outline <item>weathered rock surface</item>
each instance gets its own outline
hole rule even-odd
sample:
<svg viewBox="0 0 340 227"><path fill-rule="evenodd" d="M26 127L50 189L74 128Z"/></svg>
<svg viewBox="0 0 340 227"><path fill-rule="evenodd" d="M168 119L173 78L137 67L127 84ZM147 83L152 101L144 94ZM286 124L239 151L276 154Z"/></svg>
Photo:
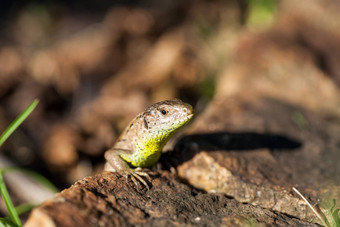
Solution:
<svg viewBox="0 0 340 227"><path fill-rule="evenodd" d="M215 192L224 193L243 203L247 203L269 209L313 222L317 222L315 216L302 200L292 193L292 187L296 187L315 203L320 197L320 191L330 186L339 185L339 176L337 164L339 157L338 146L339 142L337 136L340 132L340 125L336 128L333 120L329 120L316 114L273 99L249 97L232 97L225 100L214 101L204 114L200 116L194 124L192 130L199 133L186 136L179 142L177 150L182 151L176 155L176 160L185 160L178 167L179 176L194 186L209 192ZM303 115L305 123L298 124L293 118L296 113ZM339 192L338 196L333 198L339 200Z"/></svg>
<svg viewBox="0 0 340 227"><path fill-rule="evenodd" d="M241 203L222 194L209 194L190 187L182 183L172 175L167 172L163 172L152 180L152 187L148 192L146 189L136 190L132 182L126 183L125 178L118 176L113 173L106 173L83 179L59 194L53 199L44 203L38 208L33 211L30 218L26 224L27 227L36 226L46 226L50 227L57 226L229 226L242 225L254 223L262 223L270 225L285 226L299 226L303 225L310 226L314 226L303 221L256 206Z"/></svg>

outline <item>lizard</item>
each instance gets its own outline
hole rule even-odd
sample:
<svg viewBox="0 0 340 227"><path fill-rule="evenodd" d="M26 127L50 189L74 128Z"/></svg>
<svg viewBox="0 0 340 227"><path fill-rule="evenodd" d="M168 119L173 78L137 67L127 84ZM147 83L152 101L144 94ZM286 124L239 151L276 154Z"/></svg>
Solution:
<svg viewBox="0 0 340 227"><path fill-rule="evenodd" d="M149 189L147 182L142 177L150 178L148 174L141 168L150 168L157 162L161 155L164 146L176 131L191 120L194 114L192 106L177 99L167 100L155 103L147 108L141 113L136 116L123 131L111 149L105 152L105 157L106 161L104 171L117 172L128 179L129 176L138 188L138 180Z"/></svg>

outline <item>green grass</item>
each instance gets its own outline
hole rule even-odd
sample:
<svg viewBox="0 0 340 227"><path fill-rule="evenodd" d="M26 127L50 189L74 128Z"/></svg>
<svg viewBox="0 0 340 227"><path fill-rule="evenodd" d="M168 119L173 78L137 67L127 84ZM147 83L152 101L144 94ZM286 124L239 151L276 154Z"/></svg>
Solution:
<svg viewBox="0 0 340 227"><path fill-rule="evenodd" d="M58 189L47 179L41 175L35 172L24 168L18 167L6 167L4 168L0 168L0 173L4 174L10 172L19 171L24 173L28 175L34 179L38 182L43 186L48 189L54 193L58 193Z"/></svg>
<svg viewBox="0 0 340 227"><path fill-rule="evenodd" d="M275 18L276 10L278 2L277 0L248 0L249 12L249 14L247 20L247 25L253 27L266 27L272 24Z"/></svg>
<svg viewBox="0 0 340 227"><path fill-rule="evenodd" d="M7 208L10 217L1 217L0 220L0 227L15 226L22 226L22 224L18 215L29 208L27 204L16 207L14 207L13 203L9 195L7 188L3 179L3 173L6 172L11 171L14 169L12 168L4 168L0 169L0 192L3 198ZM0 147L8 138L18 127L30 114L33 111L37 105L39 101L36 99L18 116L2 134L0 137Z"/></svg>
<svg viewBox="0 0 340 227"><path fill-rule="evenodd" d="M298 111L294 111L292 115L292 119L293 121L298 127L302 129L307 127L308 126L308 122L304 115L300 112Z"/></svg>
<svg viewBox="0 0 340 227"><path fill-rule="evenodd" d="M322 196L320 202L321 210L323 213L328 222L330 227L340 227L340 210L336 200L331 198L327 198L329 197L325 195Z"/></svg>
<svg viewBox="0 0 340 227"><path fill-rule="evenodd" d="M337 209L337 204L335 199L331 199L331 200L323 198L322 204L324 207L328 207L329 208L318 209L310 204L310 202L294 187L293 186L293 191L299 195L305 202L310 208L320 221L322 224L322 226L329 227L340 227L340 212L339 214L340 209L338 207Z"/></svg>
<svg viewBox="0 0 340 227"><path fill-rule="evenodd" d="M3 180L3 176L1 170L0 173L0 192L3 197L4 200L10 216L10 220L5 218L0 221L5 223L3 223L6 227L6 224L14 224L17 226L22 226L18 213L15 208L12 202L10 197L6 186Z"/></svg>
<svg viewBox="0 0 340 227"><path fill-rule="evenodd" d="M12 122L8 128L4 131L0 137L0 148L2 145L8 138L17 128L30 114L35 108L37 105L39 101L36 98L16 119Z"/></svg>

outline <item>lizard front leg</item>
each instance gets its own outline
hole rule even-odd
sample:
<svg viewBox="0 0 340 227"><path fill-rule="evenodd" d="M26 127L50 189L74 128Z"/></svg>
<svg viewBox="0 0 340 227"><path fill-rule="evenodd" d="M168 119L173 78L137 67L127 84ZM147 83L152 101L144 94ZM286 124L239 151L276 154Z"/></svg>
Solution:
<svg viewBox="0 0 340 227"><path fill-rule="evenodd" d="M113 148L105 152L105 158L107 161L104 168L104 171L117 172L123 176L127 178L130 176L132 180L138 188L138 185L137 180L138 180L149 189L149 187L145 180L141 176L147 177L150 181L150 178L148 174L142 171L142 169L138 167L139 168L134 169L130 168L128 164L119 156L122 154L126 154L131 155L131 151L129 150L119 149Z"/></svg>

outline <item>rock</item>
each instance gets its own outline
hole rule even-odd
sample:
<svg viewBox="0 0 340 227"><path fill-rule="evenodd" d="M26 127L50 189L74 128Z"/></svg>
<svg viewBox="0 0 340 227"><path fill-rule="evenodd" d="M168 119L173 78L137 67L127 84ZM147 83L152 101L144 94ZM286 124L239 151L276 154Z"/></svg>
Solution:
<svg viewBox="0 0 340 227"><path fill-rule="evenodd" d="M159 176L153 178L151 188L148 192L145 188L136 189L132 181L126 182L125 178L113 173L105 173L94 176L88 177L76 183L70 188L63 191L51 200L45 202L33 211L25 226L29 227L40 226L41 223L48 223L48 226L189 226L201 226L242 225L254 223L264 223L268 225L287 226L313 225L307 223L260 207L240 203L221 194L211 194L200 191L180 182L178 178L168 172L162 172Z"/></svg>

